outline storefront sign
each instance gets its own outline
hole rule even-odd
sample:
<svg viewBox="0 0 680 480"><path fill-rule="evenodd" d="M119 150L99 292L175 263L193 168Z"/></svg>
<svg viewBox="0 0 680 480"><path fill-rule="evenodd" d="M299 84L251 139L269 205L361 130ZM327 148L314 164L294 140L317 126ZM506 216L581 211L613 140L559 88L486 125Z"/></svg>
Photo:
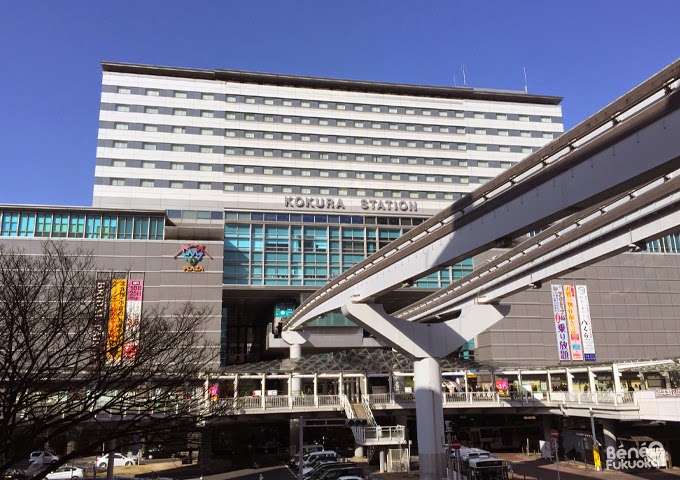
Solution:
<svg viewBox="0 0 680 480"><path fill-rule="evenodd" d="M596 358L592 325L587 288L585 285L578 285L576 288L576 297L580 322L580 326L582 338L583 352L584 359L587 361L596 361Z"/></svg>
<svg viewBox="0 0 680 480"><path fill-rule="evenodd" d="M110 282L107 280L96 280L94 311L94 328L92 340L92 346L96 354L103 353L106 345L107 332L109 313Z"/></svg>
<svg viewBox="0 0 680 480"><path fill-rule="evenodd" d="M551 285L552 299L553 308L559 358L560 361L569 361L571 358L569 343L563 290L561 285Z"/></svg>
<svg viewBox="0 0 680 480"><path fill-rule="evenodd" d="M127 279L113 279L111 282L111 289L108 332L107 355L107 359L120 359L122 355L122 350L126 304L126 295Z"/></svg>
<svg viewBox="0 0 680 480"><path fill-rule="evenodd" d="M680 397L680 389L678 388L673 388L669 389L660 389L656 391L657 398L658 397Z"/></svg>
<svg viewBox="0 0 680 480"><path fill-rule="evenodd" d="M206 250L206 246L197 244L189 244L187 245L181 245L181 250L174 256L175 260L180 255L185 259L188 264L183 266L183 271L194 272L203 272L205 267L198 265L206 255L212 260L213 258Z"/></svg>

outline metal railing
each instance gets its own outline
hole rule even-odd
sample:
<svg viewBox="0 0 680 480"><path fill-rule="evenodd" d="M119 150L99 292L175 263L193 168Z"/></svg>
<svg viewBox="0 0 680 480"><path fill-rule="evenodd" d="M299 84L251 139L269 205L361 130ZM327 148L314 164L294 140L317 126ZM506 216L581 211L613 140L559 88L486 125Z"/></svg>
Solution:
<svg viewBox="0 0 680 480"><path fill-rule="evenodd" d="M405 427L400 425L395 426L385 426L367 427L363 428L364 432L364 441L367 443L404 443L406 439L405 432Z"/></svg>

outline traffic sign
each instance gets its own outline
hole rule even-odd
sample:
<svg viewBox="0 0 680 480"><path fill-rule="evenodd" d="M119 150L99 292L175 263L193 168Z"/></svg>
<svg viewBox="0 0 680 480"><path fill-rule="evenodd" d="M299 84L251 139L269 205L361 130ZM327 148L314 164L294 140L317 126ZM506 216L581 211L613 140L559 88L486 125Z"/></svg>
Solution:
<svg viewBox="0 0 680 480"><path fill-rule="evenodd" d="M559 433L558 430L554 429L552 429L551 432L551 438L556 439L559 437Z"/></svg>
<svg viewBox="0 0 680 480"><path fill-rule="evenodd" d="M457 439L452 439L450 443L450 446L452 450L459 450L461 447L461 441Z"/></svg>

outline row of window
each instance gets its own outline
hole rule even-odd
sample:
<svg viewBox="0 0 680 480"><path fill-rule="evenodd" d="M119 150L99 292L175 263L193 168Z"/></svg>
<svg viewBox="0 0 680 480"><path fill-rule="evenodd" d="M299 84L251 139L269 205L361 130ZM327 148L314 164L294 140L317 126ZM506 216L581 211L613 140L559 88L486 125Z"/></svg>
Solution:
<svg viewBox="0 0 680 480"><path fill-rule="evenodd" d="M226 223L225 228L224 271L224 284L274 285L321 285L396 239L407 230L378 227L323 227L304 225L263 225L257 224L243 225ZM418 280L415 286L433 288L445 286L472 271L472 260L469 259Z"/></svg>
<svg viewBox="0 0 680 480"><path fill-rule="evenodd" d="M355 189L328 187L313 187L249 184L242 184L207 182L141 179L110 178L107 183L112 186L124 187L163 188L180 189L219 190L221 185L222 190L226 192L269 193L277 193L297 195L322 195L362 197L423 199L442 200L459 200L465 193L443 192L407 191L395 190ZM479 177L459 177L459 184L485 183L491 178ZM383 209L391 210L391 206Z"/></svg>
<svg viewBox="0 0 680 480"><path fill-rule="evenodd" d="M383 129L447 134L447 139L452 134L462 135L467 134L481 135L514 136L550 139L555 138L559 133L553 132L474 127L395 124L376 123L345 120L306 118L302 117L282 117L282 123L291 123L295 124L362 128ZM234 129L187 127L178 126L116 122L112 127L118 130L132 130L154 132L189 134L216 135L230 137L257 138L284 140L294 140L301 135L293 133L277 132L256 132ZM235 120L246 120L255 121L259 118L257 114L236 114ZM264 115L261 120L265 122L275 122L277 117ZM129 106L116 105L116 111L129 112ZM145 113L159 113L157 107L146 107ZM173 113L185 116L187 111L175 109ZM267 133L271 136L263 136ZM180 114L176 112L184 112ZM209 118L213 117L205 115Z"/></svg>
<svg viewBox="0 0 680 480"><path fill-rule="evenodd" d="M459 110L450 110L416 107L406 107L360 104L341 102L332 102L298 99L288 99L254 96L230 95L211 93L139 88L119 86L113 90L110 86L104 85L104 91L113 91L120 94L133 94L157 97L161 96L183 99L197 99L209 101L224 101L230 103L241 103L255 105L263 105L333 110L345 110L386 114L414 115L459 118L464 118L468 116L473 118L506 120L531 121L531 115L487 112L470 112ZM553 123L553 117L547 116L539 116L536 120L545 123Z"/></svg>
<svg viewBox="0 0 680 480"><path fill-rule="evenodd" d="M320 224L361 224L372 225L413 226L420 225L424 220L423 218L407 217L385 217L346 215L327 215L305 214L272 213L248 212L225 212L224 216L226 221L235 221L248 222L252 221L263 222L302 223L309 224L313 223ZM170 211L168 215L170 218Z"/></svg>
<svg viewBox="0 0 680 480"><path fill-rule="evenodd" d="M298 141L320 143L345 143L359 145L385 146L403 148L437 149L467 151L489 151L530 154L539 149L539 147L457 143L452 144L435 142L377 139L349 138L350 142L337 142L337 138L320 137L315 135L297 135ZM296 151L226 147L216 145L200 145L178 144L143 142L132 142L120 140L100 140L100 146L108 146L118 149L140 149L152 151L165 151L216 154L254 156L294 158ZM334 155L341 156L342 154L325 153L319 153L319 159L330 159ZM312 158L312 152L308 151L297 152L300 158ZM355 154L355 158L361 156ZM365 144L365 140L370 142Z"/></svg>
<svg viewBox="0 0 680 480"><path fill-rule="evenodd" d="M92 213L64 213L21 211L0 211L0 236L19 237L66 237L70 238L163 240L164 217L123 215Z"/></svg>
<svg viewBox="0 0 680 480"><path fill-rule="evenodd" d="M308 169L273 167L264 167L231 165L219 166L221 165L169 162L162 162L114 159L109 162L112 167L125 167L151 169L192 170L210 172L221 170L225 173L249 174L306 177L343 178L402 181L448 183L469 183L469 176L460 176L434 175L407 173L394 173L363 171L354 171L319 169ZM460 167L496 168L509 168L514 164L510 162L486 161L478 160L460 160L454 164ZM99 163L107 163L103 158ZM448 166L452 166L449 162Z"/></svg>

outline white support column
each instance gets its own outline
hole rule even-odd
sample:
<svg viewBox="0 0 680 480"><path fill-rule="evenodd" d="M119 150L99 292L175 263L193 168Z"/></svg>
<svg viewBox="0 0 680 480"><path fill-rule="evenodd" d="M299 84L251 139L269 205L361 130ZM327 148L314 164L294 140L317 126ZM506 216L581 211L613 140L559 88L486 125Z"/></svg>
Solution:
<svg viewBox="0 0 680 480"><path fill-rule="evenodd" d="M288 405L291 409L293 407L292 390L292 373L288 373L287 389L288 401Z"/></svg>
<svg viewBox="0 0 680 480"><path fill-rule="evenodd" d="M548 392L547 398L550 399L553 389L552 390L552 385L551 376L549 371L547 371L547 386Z"/></svg>
<svg viewBox="0 0 680 480"><path fill-rule="evenodd" d="M289 358L294 359L301 358L302 354L302 348L300 344L291 344L289 351ZM294 377L292 380L292 395L301 395L301 389L302 381L300 377Z"/></svg>
<svg viewBox="0 0 680 480"><path fill-rule="evenodd" d="M569 368L565 368L566 377L567 383L567 389L569 393L573 393L573 375L570 373Z"/></svg>
<svg viewBox="0 0 680 480"><path fill-rule="evenodd" d="M233 394L234 400L235 402L238 398L239 378L238 374L236 374L234 378L234 392Z"/></svg>
<svg viewBox="0 0 680 480"><path fill-rule="evenodd" d="M318 406L318 372L314 374L313 382L313 386L314 392L313 391L314 400L314 404L317 408Z"/></svg>
<svg viewBox="0 0 680 480"><path fill-rule="evenodd" d="M266 387L265 376L263 373L261 381L261 391L262 409L266 409L266 397L265 399L266 393Z"/></svg>
<svg viewBox="0 0 680 480"><path fill-rule="evenodd" d="M621 374L619 370L618 365L617 363L613 363L612 366L612 375L614 383L614 390L617 394L618 393L622 392L621 379Z"/></svg>
<svg viewBox="0 0 680 480"><path fill-rule="evenodd" d="M521 370L518 369L518 375L517 373L518 379L518 393L521 400L522 397L523 390L522 387L522 379Z"/></svg>
<svg viewBox="0 0 680 480"><path fill-rule="evenodd" d="M394 388L393 390L394 385L393 378L393 373L391 372L389 372L388 377L388 393L391 399L392 397L393 392L394 394Z"/></svg>
<svg viewBox="0 0 680 480"><path fill-rule="evenodd" d="M342 372L340 372L339 377L339 382L338 389L339 395L344 395L344 377Z"/></svg>
<svg viewBox="0 0 680 480"><path fill-rule="evenodd" d="M362 396L365 395L367 396L370 393L368 387L368 374L363 374L362 377L363 384L362 389Z"/></svg>
<svg viewBox="0 0 680 480"><path fill-rule="evenodd" d="M587 367L587 370L589 382L589 387L590 391L592 394L596 394L596 383L595 379L597 375L593 372L591 367Z"/></svg>
<svg viewBox="0 0 680 480"><path fill-rule="evenodd" d="M444 428L440 366L437 360L432 357L414 360L414 380L416 405L418 444L420 467L420 479L425 480L441 480L445 475L446 470L445 451L443 446L444 438Z"/></svg>

